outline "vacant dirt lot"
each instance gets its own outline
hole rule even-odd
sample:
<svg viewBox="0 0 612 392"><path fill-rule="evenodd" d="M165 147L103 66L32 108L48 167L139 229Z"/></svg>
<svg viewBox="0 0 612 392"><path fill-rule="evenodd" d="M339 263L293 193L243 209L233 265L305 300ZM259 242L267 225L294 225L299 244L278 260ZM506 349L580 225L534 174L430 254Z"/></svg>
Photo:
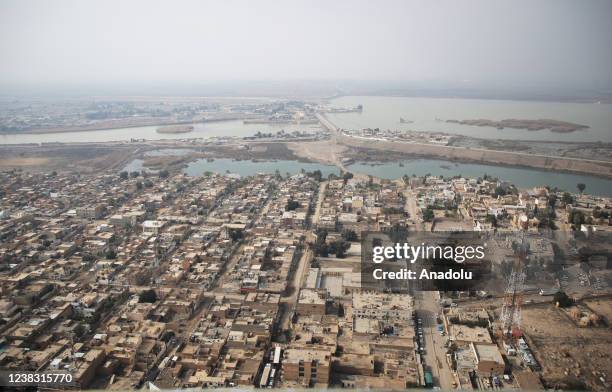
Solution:
<svg viewBox="0 0 612 392"><path fill-rule="evenodd" d="M607 383L612 374L612 332L609 327L587 328L579 328L560 311L551 305L524 308L522 326L528 338L530 345L543 369L542 375L548 387L553 387L557 385L572 389L578 389L582 384L591 390L605 391L609 388L598 379L603 376Z"/></svg>
<svg viewBox="0 0 612 392"><path fill-rule="evenodd" d="M609 327L612 322L612 300L608 299L597 299L585 301L585 304L592 310L598 314L603 317Z"/></svg>
<svg viewBox="0 0 612 392"><path fill-rule="evenodd" d="M310 160L327 164L336 165L341 166L340 160L343 153L347 148L337 144L333 141L329 141L308 142L298 142L287 143L287 147L298 156Z"/></svg>
<svg viewBox="0 0 612 392"><path fill-rule="evenodd" d="M73 145L69 146L35 147L29 146L0 146L0 170L18 168L32 172L40 172L56 170L61 171L65 170L87 172L117 169L127 164L136 147L127 146Z"/></svg>
<svg viewBox="0 0 612 392"><path fill-rule="evenodd" d="M0 159L0 168L27 168L39 166L44 166L49 164L49 159L47 158L37 157L39 158L33 157L26 158L18 157L14 157L10 158Z"/></svg>

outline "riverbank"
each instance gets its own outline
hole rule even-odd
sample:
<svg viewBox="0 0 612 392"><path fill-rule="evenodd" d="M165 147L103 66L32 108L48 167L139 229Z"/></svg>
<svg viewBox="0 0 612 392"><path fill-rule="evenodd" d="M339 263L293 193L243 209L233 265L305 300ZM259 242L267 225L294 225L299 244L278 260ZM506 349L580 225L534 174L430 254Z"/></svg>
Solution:
<svg viewBox="0 0 612 392"><path fill-rule="evenodd" d="M447 98L347 96L333 100L329 105L340 106L363 104L363 112L358 114L327 114L328 119L340 128L357 130L370 128L374 129L444 133L484 139L498 140L503 139L512 140L586 142L612 142L612 134L609 127L612 122L612 105L603 103L566 103L502 100ZM477 126L452 123L446 123L446 119L490 119L495 122L504 119L525 119L532 122L538 119L553 119L564 122L588 126L588 129L574 132L559 133L546 129L532 131L525 129L505 128L501 130L494 126ZM399 117L413 121L409 124L399 123Z"/></svg>
<svg viewBox="0 0 612 392"><path fill-rule="evenodd" d="M383 155L390 151L408 154L412 156L441 159L469 163L489 164L514 167L522 167L542 169L549 171L592 175L610 179L612 175L612 163L594 160L541 156L526 153L456 147L421 143L412 143L392 142L369 138L357 138L338 133L336 137L338 143L351 147L381 150Z"/></svg>
<svg viewBox="0 0 612 392"><path fill-rule="evenodd" d="M112 120L90 124L85 124L68 127L41 128L24 130L19 132L0 132L0 135L18 135L22 134L35 135L40 134L69 133L95 131L112 130L122 128L134 128L154 126L162 127L171 126L180 126L188 124L200 124L236 121L242 121L253 118L251 117L233 116L235 117L203 119L198 121L184 121L151 119L144 119Z"/></svg>
<svg viewBox="0 0 612 392"><path fill-rule="evenodd" d="M248 142L237 140L223 144L202 144L185 141L170 141L119 143L89 143L43 146L0 146L0 170L20 169L31 172L72 172L89 173L105 171L110 174L125 170L145 170L150 171L164 169L174 173L183 172L189 168L199 175L202 171L213 169L223 172L234 170L247 174L256 171L277 170L282 173L298 171L302 168L310 170L318 169L311 164L318 164L328 172L332 166L352 173L357 177L400 178L405 175L424 175L428 173L448 177L459 175L478 178L486 173L525 188L547 185L573 191L576 183L586 183L591 194L609 195L612 184L610 177L594 176L590 173L572 174L557 170L540 169L519 164L509 165L490 163L468 159L450 159L445 156L438 157L417 151L413 153L373 148L371 142L365 147L353 147L336 143L331 140L311 142ZM136 161L139 165L130 165Z"/></svg>

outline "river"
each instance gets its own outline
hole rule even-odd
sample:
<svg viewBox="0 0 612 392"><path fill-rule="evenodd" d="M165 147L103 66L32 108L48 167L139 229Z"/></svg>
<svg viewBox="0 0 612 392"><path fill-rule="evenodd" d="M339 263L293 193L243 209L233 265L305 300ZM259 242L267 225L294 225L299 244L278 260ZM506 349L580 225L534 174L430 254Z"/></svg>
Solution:
<svg viewBox="0 0 612 392"><path fill-rule="evenodd" d="M340 107L352 107L363 104L363 112L327 114L331 121L342 128L382 128L445 132L490 139L512 139L573 142L580 141L595 141L612 142L612 105L607 104L567 103L449 98L383 97L374 96L348 96L332 100L331 104ZM449 176L460 174L471 177L478 177L486 173L513 183L522 188L544 185L554 186L574 193L578 182L587 184L587 192L598 195L612 196L612 181L591 176L552 172L534 169L504 167L489 165L454 163L438 160L423 159L406 161L402 167L397 163L372 166L361 164L352 165L350 170L385 178L398 178L406 174L431 174ZM241 137L254 135L257 131L266 132L318 129L317 125L292 125L244 124L241 120L195 124L193 132L180 134L161 134L156 132L157 126L149 126L92 131L60 133L0 135L0 144L55 142L96 142L123 141L133 139L180 139L231 136ZM302 168L308 171L319 169L326 174L338 172L336 167L290 161L262 162L236 161L219 159L212 162L202 160L191 163L186 170L188 174L199 175L205 171L234 172L243 175L250 175L259 172L273 172L277 169L282 173L298 173ZM448 119L464 120L478 118L500 120L508 118L529 119L547 118L589 125L590 129L563 134L546 131L533 131L472 126L446 123ZM142 161L137 161L129 168L134 171L141 167ZM400 124L399 117L412 122Z"/></svg>
<svg viewBox="0 0 612 392"><path fill-rule="evenodd" d="M601 196L612 197L612 181L598 177L565 173L555 173L542 170L523 168L506 167L491 165L461 163L432 159L415 159L398 162L369 164L365 163L354 163L347 168L352 172L388 179L396 179L408 175L423 176L427 174L448 177L459 175L470 178L482 177L486 174L511 183L522 189L548 185L573 193L577 192L576 185L583 182L586 186L586 193ZM235 173L244 176L254 175L258 173L274 173L277 169L283 176L288 172L292 174L298 173L303 169L307 171L321 170L324 178L331 173L338 175L341 171L335 166L286 160L255 162L247 160L217 159L209 162L205 159L200 159L188 164L184 171L187 175L198 176L207 171L219 173ZM142 160L136 160L125 170L137 170L141 168Z"/></svg>
<svg viewBox="0 0 612 392"><path fill-rule="evenodd" d="M388 179L396 179L406 175L410 176L414 174L418 176L429 174L438 176L451 177L458 175L470 178L482 177L486 174L511 183L522 189L548 185L573 193L577 192L576 185L583 182L586 186L586 192L597 196L612 196L612 180L591 176L566 173L558 173L535 169L464 163L457 163L448 161L432 159L415 159L402 161L400 167L400 162L373 164L355 163L347 168L352 172L365 174Z"/></svg>
<svg viewBox="0 0 612 392"><path fill-rule="evenodd" d="M348 129L377 128L441 132L491 139L531 140L572 142L583 141L592 141L612 142L612 105L591 103L571 103L453 98L397 97L372 96L348 96L332 99L331 105L339 107L353 107L359 104L363 105L363 112L341 113L331 113L327 116L336 126ZM164 134L155 132L158 126L148 126L91 131L37 134L16 134L0 135L0 144L11 144L53 142L93 142L126 141L132 138L154 140L171 139L203 138L217 136L253 136L257 131L266 132L275 132L283 129L287 131L304 131L319 127L315 125L295 125L245 124L241 121L222 121L195 124L193 132L177 134ZM492 127L483 127L446 123L445 120L489 119L493 120L512 119L551 119L571 122L586 125L591 128L568 133L555 133L547 130L533 131L506 128L502 130ZM411 122L401 124L400 117Z"/></svg>
<svg viewBox="0 0 612 392"><path fill-rule="evenodd" d="M326 116L337 126L346 129L355 129L372 128L441 132L464 135L478 138L495 139L553 141L575 142L579 141L594 142L612 142L612 105L591 103L567 103L528 101L494 100L454 98L390 97L370 96L347 96L331 100L331 105L338 107L354 107L359 104L363 105L363 112L339 113L331 113ZM547 130L533 131L506 128L501 130L493 127L483 127L446 123L446 120L467 120L470 119L488 119L492 120L515 119L549 119L566 121L589 126L591 128L568 133L557 133ZM400 117L410 122L412 123L400 123Z"/></svg>
<svg viewBox="0 0 612 392"><path fill-rule="evenodd" d="M55 143L94 142L127 141L131 139L161 140L166 139L183 139L217 137L229 136L236 137L252 136L257 132L276 132L282 130L289 131L306 131L316 129L320 129L318 124L303 124L299 125L285 124L280 125L272 124L244 124L242 120L235 121L222 121L193 124L194 131L186 133L157 133L158 126L147 126L88 131L33 134L0 134L0 144Z"/></svg>

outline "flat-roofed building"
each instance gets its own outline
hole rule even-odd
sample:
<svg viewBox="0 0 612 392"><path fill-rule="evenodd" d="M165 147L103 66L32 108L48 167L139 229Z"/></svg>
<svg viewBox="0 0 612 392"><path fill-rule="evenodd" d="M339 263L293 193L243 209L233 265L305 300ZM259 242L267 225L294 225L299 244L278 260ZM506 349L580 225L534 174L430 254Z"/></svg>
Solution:
<svg viewBox="0 0 612 392"><path fill-rule="evenodd" d="M284 352L283 367L284 380L297 382L305 386L327 386L329 382L331 357L331 353L327 350L307 349L286 349Z"/></svg>
<svg viewBox="0 0 612 392"><path fill-rule="evenodd" d="M310 315L314 314L319 315L325 315L327 292L326 290L306 289L301 289L299 295L297 307L296 309L298 314Z"/></svg>
<svg viewBox="0 0 612 392"><path fill-rule="evenodd" d="M377 319L390 318L406 321L412 320L412 297L402 294L395 294L372 292L353 292L353 314L355 318L373 318Z"/></svg>
<svg viewBox="0 0 612 392"><path fill-rule="evenodd" d="M100 203L96 205L84 206L76 208L76 213L77 217L81 218L90 219L98 219L102 217L104 213L106 207Z"/></svg>
<svg viewBox="0 0 612 392"><path fill-rule="evenodd" d="M474 351L477 363L477 369L479 374L488 376L504 374L506 367L505 362L496 344L486 344L476 343L471 345Z"/></svg>
<svg viewBox="0 0 612 392"><path fill-rule="evenodd" d="M464 325L450 324L450 338L455 341L459 343L492 343L491 337L489 332L486 328L478 327L469 327Z"/></svg>
<svg viewBox="0 0 612 392"><path fill-rule="evenodd" d="M143 232L146 234L159 234L159 233L166 223L162 221L149 220L142 222Z"/></svg>

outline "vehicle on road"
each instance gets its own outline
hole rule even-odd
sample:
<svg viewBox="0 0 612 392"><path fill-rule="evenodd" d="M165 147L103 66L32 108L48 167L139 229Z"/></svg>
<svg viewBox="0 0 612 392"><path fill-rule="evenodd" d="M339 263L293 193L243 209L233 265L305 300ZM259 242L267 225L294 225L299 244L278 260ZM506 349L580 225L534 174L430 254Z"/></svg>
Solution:
<svg viewBox="0 0 612 392"><path fill-rule="evenodd" d="M424 374L425 386L429 388L432 388L433 386L433 376L431 372L429 371L425 371Z"/></svg>

